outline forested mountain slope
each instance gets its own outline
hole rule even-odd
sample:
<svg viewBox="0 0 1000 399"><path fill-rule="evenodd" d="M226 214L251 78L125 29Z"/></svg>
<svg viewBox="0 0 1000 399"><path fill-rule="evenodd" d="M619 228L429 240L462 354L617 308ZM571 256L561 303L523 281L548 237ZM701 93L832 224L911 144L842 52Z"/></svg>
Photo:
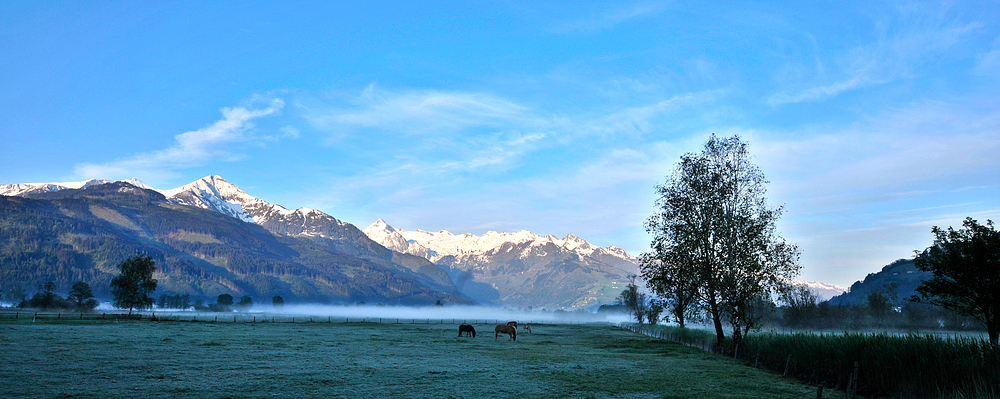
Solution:
<svg viewBox="0 0 1000 399"><path fill-rule="evenodd" d="M63 292L76 281L89 282L98 297L109 298L109 280L117 273L116 264L139 252L157 260L158 293L187 293L195 297L213 298L219 294L249 295L260 302L278 294L291 301L350 303L358 301L427 305L436 301L470 303L459 296L442 271L427 269L427 264L406 259L398 263L392 260L401 256L374 244L375 248L355 247L323 236L299 237L276 235L257 225L211 210L170 202L160 193L123 182L117 182L56 191L33 193L26 197L0 196L0 288L19 286L29 292L45 281L54 281Z"/></svg>

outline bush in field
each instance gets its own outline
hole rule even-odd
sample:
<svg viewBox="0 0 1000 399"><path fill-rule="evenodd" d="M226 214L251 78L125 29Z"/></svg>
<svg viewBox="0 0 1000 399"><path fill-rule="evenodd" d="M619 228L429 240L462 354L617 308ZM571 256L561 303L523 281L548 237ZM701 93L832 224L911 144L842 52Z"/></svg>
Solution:
<svg viewBox="0 0 1000 399"><path fill-rule="evenodd" d="M272 299L272 306L276 308L280 308L284 306L285 301L284 300L281 296L274 296Z"/></svg>

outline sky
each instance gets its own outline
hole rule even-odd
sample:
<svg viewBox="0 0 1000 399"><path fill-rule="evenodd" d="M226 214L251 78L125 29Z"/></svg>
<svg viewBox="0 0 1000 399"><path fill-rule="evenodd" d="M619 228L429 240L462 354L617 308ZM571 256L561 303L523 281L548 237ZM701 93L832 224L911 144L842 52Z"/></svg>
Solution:
<svg viewBox="0 0 1000 399"><path fill-rule="evenodd" d="M0 1L0 184L136 178L164 190L217 174L254 196L288 208L315 208L363 229L380 217L396 228L481 234L491 230L578 236L600 246L616 245L635 255L650 249L644 222L655 210L655 185L665 183L683 154L700 151L711 135L742 138L768 181L768 203L785 208L778 231L801 250L802 279L846 285L932 244L931 226L959 226L964 218L1000 220L1000 3L995 1L895 2L874 1L728 2L495 2L58 2Z"/></svg>

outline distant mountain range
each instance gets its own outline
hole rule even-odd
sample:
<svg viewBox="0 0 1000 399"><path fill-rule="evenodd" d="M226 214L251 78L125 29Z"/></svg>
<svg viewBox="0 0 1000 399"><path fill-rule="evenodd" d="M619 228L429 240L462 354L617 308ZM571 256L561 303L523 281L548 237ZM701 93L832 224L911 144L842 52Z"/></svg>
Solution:
<svg viewBox="0 0 1000 399"><path fill-rule="evenodd" d="M371 239L393 250L425 258L448 270L458 288L465 294L481 302L495 302L523 307L542 306L553 308L570 308L593 307L612 302L624 288L627 274L637 274L637 259L616 247L597 247L578 237L571 235L561 238L550 235L542 236L524 230L514 233L500 233L491 231L479 236L467 233L456 235L447 231L431 232L420 230L411 231L395 229L380 219L363 230Z"/></svg>
<svg viewBox="0 0 1000 399"><path fill-rule="evenodd" d="M219 176L209 176L172 190L157 190L137 180L14 184L0 185L0 208L7 223L0 227L0 236L10 237L0 262L17 266L0 270L0 287L26 283L31 287L49 279L67 287L79 278L93 284L98 294L107 294L107 282L116 264L133 252L156 254L162 266L161 291L211 296L221 293L250 294L258 299L279 294L300 301L346 301L418 302L432 299L543 308L580 308L611 302L620 293L626 274L636 273L636 259L617 247L599 248L571 234L561 239L527 232L453 235L447 232L434 233L393 229L380 220L364 231L317 210L305 208L290 210L251 196ZM22 226L48 218L52 223L87 224L84 234L64 226L33 237L23 236L24 229L4 227L12 225ZM401 279L411 284L405 291L390 282L381 282L340 269L352 262L378 271L386 280ZM257 252L262 237L255 225L271 233L270 242L281 247L266 256ZM55 270L48 270L46 253L67 253L74 261L59 262ZM16 243L27 240L45 243L31 254L18 251ZM93 249L104 238L120 249L107 253ZM321 264L338 278L310 273ZM246 262L259 264L260 269L238 270ZM88 236L89 248L74 242ZM65 213L64 209L84 207L86 211ZM330 266L324 256L335 256L335 265ZM249 230L252 238L234 233Z"/></svg>

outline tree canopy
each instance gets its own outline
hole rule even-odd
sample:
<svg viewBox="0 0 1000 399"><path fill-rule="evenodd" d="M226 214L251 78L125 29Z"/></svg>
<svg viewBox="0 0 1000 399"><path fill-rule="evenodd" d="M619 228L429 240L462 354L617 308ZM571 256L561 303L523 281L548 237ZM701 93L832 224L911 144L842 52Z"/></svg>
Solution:
<svg viewBox="0 0 1000 399"><path fill-rule="evenodd" d="M97 307L98 303L95 299L90 285L83 281L79 281L73 285L67 297L69 300L73 301L76 306L77 310L84 311L89 311Z"/></svg>
<svg viewBox="0 0 1000 399"><path fill-rule="evenodd" d="M155 300L150 296L157 287L157 280L152 278L153 273L156 269L155 262L150 256L136 255L124 261L118 267L121 273L112 279L110 284L112 291L114 306L121 309L128 308L131 315L133 309L139 310L151 308Z"/></svg>
<svg viewBox="0 0 1000 399"><path fill-rule="evenodd" d="M933 245L917 255L913 263L921 270L933 272L933 277L923 282L916 290L919 294L914 300L927 302L950 309L975 318L985 325L992 343L997 344L1000 337L1000 233L995 229L992 221L988 220L985 226L970 218L966 218L963 224L964 228L957 230L950 227L945 231L936 226L931 229L935 239Z"/></svg>
<svg viewBox="0 0 1000 399"><path fill-rule="evenodd" d="M753 164L745 142L738 137L719 139L713 134L701 153L689 153L682 156L677 168L664 185L658 187L657 211L647 220L646 228L653 236L652 251L642 255L640 267L643 277L655 293L667 299L672 305L671 314L683 316L692 302L699 302L711 318L720 342L724 339L723 320L733 328L733 341L738 345L744 335L759 324L763 303L770 303L771 294L784 288L799 272L797 247L788 243L778 234L775 225L784 208L769 208L765 195L767 182L762 172Z"/></svg>

